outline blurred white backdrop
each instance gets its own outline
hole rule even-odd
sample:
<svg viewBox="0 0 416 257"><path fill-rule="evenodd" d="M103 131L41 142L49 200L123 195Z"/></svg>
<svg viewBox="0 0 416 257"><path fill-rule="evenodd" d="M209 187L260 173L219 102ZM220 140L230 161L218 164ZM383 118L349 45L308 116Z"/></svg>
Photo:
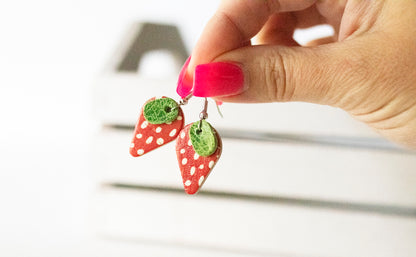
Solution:
<svg viewBox="0 0 416 257"><path fill-rule="evenodd" d="M0 10L0 178L0 256L122 256L137 255L137 249L131 245L96 240L90 229L89 206L91 202L90 196L96 185L88 172L88 153L91 134L100 126L91 116L91 86L93 81L130 23L137 20L163 22L171 22L179 25L189 51L195 42L205 23L213 13L219 1L202 1L168 0L153 2L138 0L113 0L109 1L87 0L58 1L46 0L34 1L22 0L18 1L2 1ZM164 253L162 249L158 252L153 250L152 256ZM323 29L322 34L328 34L328 30ZM144 252L147 246L141 246Z"/></svg>
<svg viewBox="0 0 416 257"><path fill-rule="evenodd" d="M125 245L119 247L96 241L90 229L89 210L90 196L96 186L90 176L88 166L89 135L99 126L91 116L91 84L118 42L121 35L132 21L143 20L180 23L183 27L182 33L188 43L194 42L203 25L215 9L218 1L159 1L155 3L138 0L96 1L52 1L48 0L34 1L3 1L0 5L0 110L1 118L0 141L0 256L126 256L131 252L138 252Z"/></svg>

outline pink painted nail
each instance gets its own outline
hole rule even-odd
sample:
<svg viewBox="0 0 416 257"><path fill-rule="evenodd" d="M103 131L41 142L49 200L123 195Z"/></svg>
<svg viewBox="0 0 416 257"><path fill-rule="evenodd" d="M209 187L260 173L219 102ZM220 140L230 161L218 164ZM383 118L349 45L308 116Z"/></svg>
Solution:
<svg viewBox="0 0 416 257"><path fill-rule="evenodd" d="M231 63L218 62L216 63L212 63L204 64L196 66L194 78L194 86L193 95L199 97L229 96L239 94L245 90L244 85L244 77L242 69L238 66Z"/></svg>
<svg viewBox="0 0 416 257"><path fill-rule="evenodd" d="M191 79L187 73L187 70L189 63L191 59L191 57L190 55L184 64L180 73L179 76L177 84L177 92L180 97L183 98L189 95L189 94L192 90L193 84L192 77Z"/></svg>

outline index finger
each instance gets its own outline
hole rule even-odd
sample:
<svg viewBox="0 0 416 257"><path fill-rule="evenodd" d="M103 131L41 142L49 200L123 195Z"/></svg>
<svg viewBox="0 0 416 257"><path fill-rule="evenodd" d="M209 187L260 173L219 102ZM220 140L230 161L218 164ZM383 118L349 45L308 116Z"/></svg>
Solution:
<svg viewBox="0 0 416 257"><path fill-rule="evenodd" d="M207 24L202 33L193 51L191 59L188 68L188 75L192 75L196 65L210 62L220 55L224 53L249 44L249 40L256 35L267 21L271 14L278 12L295 11L307 8L313 4L317 0L224 0L214 15Z"/></svg>

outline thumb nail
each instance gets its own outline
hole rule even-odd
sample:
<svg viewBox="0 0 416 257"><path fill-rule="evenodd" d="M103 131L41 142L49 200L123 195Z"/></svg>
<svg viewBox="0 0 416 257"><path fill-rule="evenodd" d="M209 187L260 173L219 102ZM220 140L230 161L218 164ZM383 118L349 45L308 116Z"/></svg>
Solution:
<svg viewBox="0 0 416 257"><path fill-rule="evenodd" d="M196 66L195 70L194 79L194 84L193 95L199 97L204 97L227 96L236 95L241 93L245 91L244 84L244 75L242 69L237 65L232 63L218 62L216 63L212 63L204 64Z"/></svg>
<svg viewBox="0 0 416 257"><path fill-rule="evenodd" d="M190 78L187 72L187 70L189 63L191 59L191 57L190 55L184 64L178 78L177 87L176 91L181 98L183 98L189 95L189 94L192 90L193 84L192 78Z"/></svg>

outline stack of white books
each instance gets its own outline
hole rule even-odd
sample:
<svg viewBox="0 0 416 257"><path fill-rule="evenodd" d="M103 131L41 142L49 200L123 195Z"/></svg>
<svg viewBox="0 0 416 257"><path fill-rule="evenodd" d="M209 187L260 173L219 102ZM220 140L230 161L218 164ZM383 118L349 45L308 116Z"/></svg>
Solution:
<svg viewBox="0 0 416 257"><path fill-rule="evenodd" d="M251 256L416 256L416 155L389 143L339 109L306 103L245 104L224 104L221 108L224 118L219 117L214 103L210 104L208 121L218 130L223 139L223 155L198 195L189 196L184 193L173 142L136 159L128 154L134 126L143 103L153 96L167 96L175 98L176 77L150 78L141 75L137 64L145 51L140 52L142 34L154 32L157 39L167 35L176 42L173 47L158 46L147 48L150 41L145 44L145 50L153 50L158 47L170 51L179 69L186 56L186 52L174 27L137 23L131 28L95 85L95 111L103 126L93 142L93 170L101 189L97 193L96 223L99 234L109 237L128 240L214 249ZM183 108L187 124L198 119L204 100L195 98Z"/></svg>

